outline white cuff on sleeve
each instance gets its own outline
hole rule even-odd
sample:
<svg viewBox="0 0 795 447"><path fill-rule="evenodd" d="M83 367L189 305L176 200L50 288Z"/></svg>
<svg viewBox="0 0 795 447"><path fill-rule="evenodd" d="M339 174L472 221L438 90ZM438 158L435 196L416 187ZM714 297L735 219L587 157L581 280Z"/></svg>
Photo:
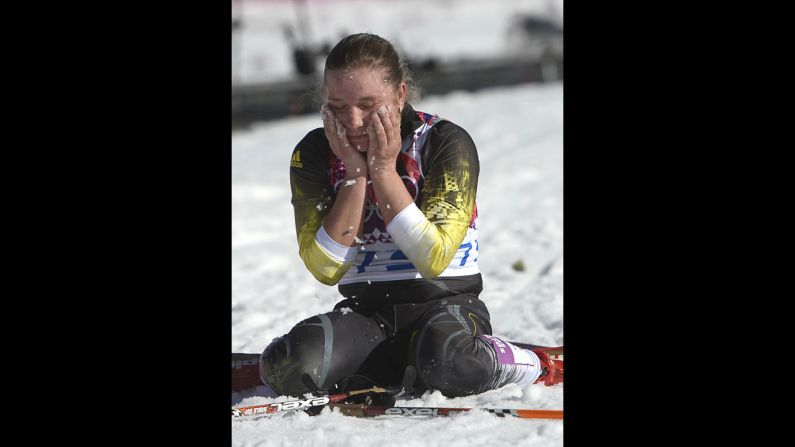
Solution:
<svg viewBox="0 0 795 447"><path fill-rule="evenodd" d="M430 242L422 239L426 239L428 222L423 212L419 209L415 203L411 203L405 208L399 212L387 226L387 230L395 241L408 256L407 249L421 242ZM409 259L413 260L409 255Z"/></svg>
<svg viewBox="0 0 795 447"><path fill-rule="evenodd" d="M328 234L322 224L316 233L315 238L318 244L325 253L339 262L350 263L353 261L356 256L357 252L356 248L342 245L333 240Z"/></svg>

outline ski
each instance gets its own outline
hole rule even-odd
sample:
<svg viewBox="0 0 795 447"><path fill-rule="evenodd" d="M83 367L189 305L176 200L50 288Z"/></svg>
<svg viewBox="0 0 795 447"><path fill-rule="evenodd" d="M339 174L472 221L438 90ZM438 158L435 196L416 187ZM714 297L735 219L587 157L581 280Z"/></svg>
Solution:
<svg viewBox="0 0 795 447"><path fill-rule="evenodd" d="M401 385L388 388L384 388L376 386L333 394L329 394L328 390L321 390L307 373L302 374L301 379L305 386L318 397L311 397L304 400L300 399L282 402L242 407L232 407L232 417L260 415L270 415L281 412L304 410L313 415L319 413L323 406L345 401L352 398L357 399L364 397L365 404L381 403L388 402L387 405L394 405L395 397L410 394L413 390L412 385L416 377L416 369L412 366L408 366L404 372L403 379ZM349 400L347 404L353 404Z"/></svg>
<svg viewBox="0 0 795 447"><path fill-rule="evenodd" d="M512 344L523 349L543 351L549 355L554 358L553 356L560 356L561 361L564 350L564 346L556 346L558 347L536 345L532 344L519 342L510 341L508 342Z"/></svg>
<svg viewBox="0 0 795 447"><path fill-rule="evenodd" d="M267 404L239 407L232 407L232 417L263 415L270 415L282 412L301 410L311 410L318 411L324 406L331 406L345 412L351 412L364 417L382 415L420 415L445 416L473 410L464 408L402 407L392 407L345 403L344 401L354 396L366 394L387 394L396 395L409 393L416 373L411 366L406 372L402 386L389 389L374 387L335 394L330 394L307 398ZM259 354L232 353L233 378L232 389L237 391L259 385L258 362ZM502 416L507 415L525 418L543 418L562 419L562 410L485 409L488 411ZM510 343L524 349L545 351L552 359L560 362L562 369L563 353L563 346L551 347L511 341ZM307 376L306 384L316 395L320 391Z"/></svg>
<svg viewBox="0 0 795 447"><path fill-rule="evenodd" d="M388 393L393 390L377 387L373 387L367 389L355 390L348 392L323 396L306 398L267 404L239 407L232 407L232 417L236 417L260 415L270 415L282 412L286 412L300 410L307 410L343 401L357 395L372 393Z"/></svg>
<svg viewBox="0 0 795 447"><path fill-rule="evenodd" d="M338 409L342 414L357 417L373 417L390 415L393 416L428 416L432 417L447 416L451 416L477 410L487 411L500 417L506 417L506 416L529 419L563 419L563 410L504 409L480 408L453 408L431 407L395 407L373 406L362 404L332 404L327 407L333 409Z"/></svg>
<svg viewBox="0 0 795 447"><path fill-rule="evenodd" d="M562 345L557 347L536 345L525 343L510 341L508 342L520 348L532 351L541 356L548 356L548 360L541 360L549 362L549 367L544 367L541 376L535 383L542 382L549 386L563 382L564 366L564 348Z"/></svg>
<svg viewBox="0 0 795 447"><path fill-rule="evenodd" d="M506 409L472 408L414 407L404 407L394 406L396 397L411 395L414 391L411 385L416 377L416 369L409 365L405 370L401 386L388 388L374 387L333 394L329 394L319 389L307 373L302 376L303 383L318 396L274 403L240 407L232 407L232 417L255 416L267 416L282 412L303 410L312 415L317 415L325 407L338 410L345 415L358 417L395 416L450 416L476 410L487 411L501 417L507 416L530 419L563 419L563 412L559 410ZM352 403L358 400L365 403Z"/></svg>

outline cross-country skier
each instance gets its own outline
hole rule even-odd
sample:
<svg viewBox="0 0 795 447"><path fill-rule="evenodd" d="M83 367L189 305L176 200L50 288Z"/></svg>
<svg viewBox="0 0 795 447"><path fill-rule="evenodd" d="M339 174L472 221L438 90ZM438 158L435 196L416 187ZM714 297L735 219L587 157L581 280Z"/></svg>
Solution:
<svg viewBox="0 0 795 447"><path fill-rule="evenodd" d="M563 380L562 365L540 350L526 350L493 335L486 304L478 298L483 286L478 264L478 215L476 205L479 162L475 144L465 129L443 118L414 110L407 101L414 81L390 42L372 34L353 34L341 40L327 56L324 73L322 117L323 127L311 131L296 145L291 159L290 178L299 253L310 273L323 284L336 285L343 298L332 311L306 319L270 343L259 358L259 378L274 395L298 396L310 391L300 377L307 372L319 389L329 389L349 377L364 377L384 387L399 384L406 366L413 365L417 373L416 388L437 390L450 397L478 394L510 383L555 385Z"/></svg>

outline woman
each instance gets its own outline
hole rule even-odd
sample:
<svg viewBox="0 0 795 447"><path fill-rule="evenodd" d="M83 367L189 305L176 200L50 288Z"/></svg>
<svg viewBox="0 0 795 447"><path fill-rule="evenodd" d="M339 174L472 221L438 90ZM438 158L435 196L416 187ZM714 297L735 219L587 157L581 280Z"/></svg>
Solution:
<svg viewBox="0 0 795 447"><path fill-rule="evenodd" d="M511 383L527 384L542 381L549 385L562 382L562 365L550 360L543 351L533 352L492 336L487 307L478 297L483 285L478 265L478 221L475 201L479 168L476 146L466 131L450 121L414 109L406 102L411 77L391 44L374 34L354 34L343 39L330 52L325 63L323 91L326 103L320 108L324 127L309 132L294 150L291 163L291 187L300 257L317 281L337 286L344 298L331 312L300 321L289 333L272 341L259 360L260 379L277 395L299 396L311 390L300 378L307 372L319 389L327 389L350 377L365 377L383 386L398 385L408 364L417 368L416 388L438 390L449 397L476 394Z"/></svg>

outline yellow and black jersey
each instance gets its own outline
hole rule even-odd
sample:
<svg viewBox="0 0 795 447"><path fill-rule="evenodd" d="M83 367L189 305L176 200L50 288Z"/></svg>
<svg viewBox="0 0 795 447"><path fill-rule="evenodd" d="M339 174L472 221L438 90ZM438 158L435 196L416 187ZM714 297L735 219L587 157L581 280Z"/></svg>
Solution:
<svg viewBox="0 0 795 447"><path fill-rule="evenodd" d="M468 133L458 125L434 115L416 111L407 103L401 115L402 146L397 162L397 170L415 203L400 212L387 227L381 217L372 185L368 181L362 245L354 247L342 247L331 239L321 226L345 177L345 165L332 153L322 128L311 131L296 146L291 157L290 178L296 229L300 256L315 278L327 285L442 277L458 277L478 274L478 225L476 199L479 163L476 147Z"/></svg>

